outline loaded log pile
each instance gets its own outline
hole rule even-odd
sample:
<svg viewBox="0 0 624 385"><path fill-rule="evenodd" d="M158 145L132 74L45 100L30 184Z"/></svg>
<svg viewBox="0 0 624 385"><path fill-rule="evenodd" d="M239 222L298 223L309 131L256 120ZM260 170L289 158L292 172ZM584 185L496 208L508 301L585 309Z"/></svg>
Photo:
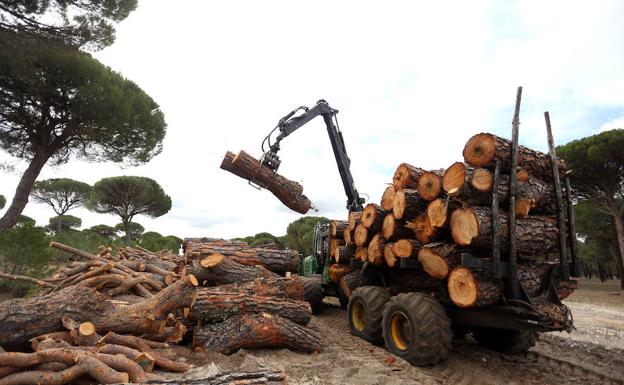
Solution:
<svg viewBox="0 0 624 385"><path fill-rule="evenodd" d="M342 291L348 296L353 289L362 284L362 277L348 270L350 257L374 266L387 267L403 266L410 268L402 270L392 269L389 273L397 276L387 285L393 291L425 290L460 307L484 306L498 303L502 300L503 282L484 272L460 266L462 254L477 258L492 259L493 232L497 232L500 245L501 261L505 262L509 251L510 157L511 141L483 132L470 138L463 151L464 162L455 162L445 170L425 170L406 163L400 164L395 171L392 182L383 192L380 204L370 203L360 212L351 212L346 221L333 221L329 252L335 263L330 266L330 277L340 284ZM545 291L542 285L544 278L557 263L548 261L547 254L559 252L560 242L552 169L548 155L519 145L518 155L517 186L515 198L515 239L518 258L519 280L525 291L539 303ZM494 227L492 209L493 190L497 192L499 212L496 216L498 226ZM559 295L564 298L572 292L575 282L570 280L564 286L572 290L560 290ZM500 176L495 190L494 169L498 160L500 164ZM556 165L561 172L565 172L565 164L560 159Z"/></svg>
<svg viewBox="0 0 624 385"><path fill-rule="evenodd" d="M154 253L141 248L123 248L113 255L110 249L102 248L99 253L93 254L54 242L50 246L74 255L79 258L48 279L39 280L16 276L0 277L29 281L41 287L40 293L30 298L10 300L0 304L0 384L64 384L79 380L88 383L145 383L162 380L166 372L182 373L190 369L191 365L176 360L170 345L191 343L194 349L230 354L241 348L284 347L305 352L319 351L321 347L320 335L307 327L311 313L309 304L303 301L304 291L302 281L295 276L288 278L280 276L295 269L300 255L294 251L253 248L243 242L210 239L186 239L185 254L180 256L167 252ZM284 383L284 374L273 370L254 373L233 372L203 379L206 384L257 378L258 383Z"/></svg>

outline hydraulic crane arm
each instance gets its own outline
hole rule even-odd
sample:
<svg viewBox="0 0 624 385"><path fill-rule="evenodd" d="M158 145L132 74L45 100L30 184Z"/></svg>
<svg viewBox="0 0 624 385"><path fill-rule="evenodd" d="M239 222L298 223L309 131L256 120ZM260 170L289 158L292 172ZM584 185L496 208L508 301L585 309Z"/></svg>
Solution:
<svg viewBox="0 0 624 385"><path fill-rule="evenodd" d="M276 126L263 141L262 148L264 154L262 158L262 164L270 168L275 172L281 163L277 154L280 148L280 142L299 128L318 116L322 116L325 122L332 147L347 198L347 209L350 211L362 211L363 207L364 199L360 197L355 185L350 169L350 160L347 154L342 134L338 128L336 116L338 110L332 109L325 100L319 100L313 108L300 107L292 111L281 119ZM279 128L279 134L273 143L271 143L271 135ZM302 114L295 116L298 111L304 111ZM266 144L269 149L264 149Z"/></svg>

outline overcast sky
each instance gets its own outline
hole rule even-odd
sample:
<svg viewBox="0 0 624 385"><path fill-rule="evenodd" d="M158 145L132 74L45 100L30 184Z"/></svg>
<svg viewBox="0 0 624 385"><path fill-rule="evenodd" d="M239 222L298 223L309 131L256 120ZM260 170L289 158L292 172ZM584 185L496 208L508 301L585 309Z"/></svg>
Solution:
<svg viewBox="0 0 624 385"><path fill-rule="evenodd" d="M523 85L520 143L545 151L546 145L543 111L550 110L556 143L563 143L607 129L624 127L624 1L459 1L453 2L375 1L187 1L141 0L137 10L118 26L115 44L93 56L139 85L154 98L164 112L168 126L163 153L144 166L122 169L114 164L73 161L60 167L46 166L39 178L67 177L93 183L102 178L117 175L140 175L156 179L173 199L172 211L157 219L137 217L136 221L164 235L230 237L250 235L263 231L284 235L287 224L301 216L284 207L269 191L257 191L241 179L218 168L226 149L237 153L241 148L259 157L261 140L283 115L301 104L310 106L323 97L337 110L358 190L377 203L396 166L403 161L424 168L445 168L461 158L462 146L471 135L486 130L509 138L516 86ZM319 211L311 215L346 218L345 196L322 119L316 119L282 142L280 174L300 182ZM11 199L25 162L8 159L18 172L0 175L0 193ZM115 225L120 219L79 209L69 213L83 218L83 228L102 223ZM42 225L54 214L47 206L30 202L24 212Z"/></svg>

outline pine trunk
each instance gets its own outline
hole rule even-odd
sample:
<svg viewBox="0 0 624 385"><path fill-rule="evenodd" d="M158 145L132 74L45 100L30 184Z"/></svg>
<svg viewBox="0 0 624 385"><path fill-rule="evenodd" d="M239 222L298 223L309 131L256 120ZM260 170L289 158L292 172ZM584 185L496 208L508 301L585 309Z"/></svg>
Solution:
<svg viewBox="0 0 624 385"><path fill-rule="evenodd" d="M455 305L464 308L491 305L499 301L502 294L502 285L501 281L490 277L483 273L474 271L463 267L459 267L452 270L448 277L447 287L450 298Z"/></svg>
<svg viewBox="0 0 624 385"><path fill-rule="evenodd" d="M331 220L331 234L333 238L342 239L343 239L343 235L345 229L346 230L348 226L348 221L335 220Z"/></svg>
<svg viewBox="0 0 624 385"><path fill-rule="evenodd" d="M406 227L404 222L397 220L392 214L388 214L384 219L382 226L382 235L385 240L391 242L403 238L409 238L413 236L413 232L408 228Z"/></svg>
<svg viewBox="0 0 624 385"><path fill-rule="evenodd" d="M192 266L189 266L189 272L197 278L201 282L208 281L214 284L222 284L237 283L251 281L257 278L266 278L277 277L277 274L273 273L261 266L253 266L245 265L235 262L230 258L216 253L208 256L199 261L193 261Z"/></svg>
<svg viewBox="0 0 624 385"><path fill-rule="evenodd" d="M393 203L392 213L396 219L411 219L424 211L427 206L427 202L422 199L417 190L413 189L404 189L395 193Z"/></svg>
<svg viewBox="0 0 624 385"><path fill-rule="evenodd" d="M380 204L384 211L392 211L393 205L393 201L395 193L395 188L393 185L389 185L384 191Z"/></svg>
<svg viewBox="0 0 624 385"><path fill-rule="evenodd" d="M375 233L380 231L383 223L384 218L386 215L386 213L381 206L371 203L364 208L361 220L362 225L367 228L370 232Z"/></svg>
<svg viewBox="0 0 624 385"><path fill-rule="evenodd" d="M312 206L310 201L303 193L303 187L298 183L287 179L264 166L256 159L247 153L241 150L237 156L228 151L222 160L221 168L234 174L244 179L249 180L258 185L270 191L285 205L291 209L299 213L304 214L309 211Z"/></svg>
<svg viewBox="0 0 624 385"><path fill-rule="evenodd" d="M544 255L559 248L559 232L556 218L547 216L531 216L516 220L516 230L517 250L520 255L533 256ZM455 210L452 215L450 224L452 236L458 245L492 249L492 218L490 209L481 207L482 208L465 208ZM501 250L505 251L509 249L508 215L502 211L499 215L499 237L501 244Z"/></svg>
<svg viewBox="0 0 624 385"><path fill-rule="evenodd" d="M432 243L422 247L418 252L418 259L422 266L424 271L432 277L436 279L442 279L446 278L451 270L459 264L459 256L454 253L456 248L455 245L444 243Z"/></svg>
<svg viewBox="0 0 624 385"><path fill-rule="evenodd" d="M369 262L373 265L378 266L382 265L384 258L384 248L385 244L382 237L380 233L378 233L373 236L368 246L367 253L367 258Z"/></svg>
<svg viewBox="0 0 624 385"><path fill-rule="evenodd" d="M195 329L193 341L194 349L202 349L206 351L222 353L228 355L242 349L253 349L269 347L285 347L293 350L307 352L321 352L321 336L315 332L279 315L262 312L258 314L239 315L216 324L202 326Z"/></svg>

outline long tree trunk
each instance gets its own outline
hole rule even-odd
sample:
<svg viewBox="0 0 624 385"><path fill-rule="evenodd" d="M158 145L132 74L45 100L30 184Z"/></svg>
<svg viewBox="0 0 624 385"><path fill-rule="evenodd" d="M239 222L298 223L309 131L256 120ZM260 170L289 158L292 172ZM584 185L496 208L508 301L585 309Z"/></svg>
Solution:
<svg viewBox="0 0 624 385"><path fill-rule="evenodd" d="M624 222L622 218L619 214L613 215L613 217L615 222L617 238L618 238L619 251L620 251L618 258L616 258L616 262L618 265L620 273L620 281L621 289L624 290L624 274L621 273L624 272Z"/></svg>
<svg viewBox="0 0 624 385"><path fill-rule="evenodd" d="M126 246L130 246L130 224L129 226L130 221L129 220L124 218L123 220L123 224L125 233L124 238L124 245Z"/></svg>
<svg viewBox="0 0 624 385"><path fill-rule="evenodd" d="M11 228L17 223L19 218L28 202L29 195L33 185L40 173L43 167L46 163L51 155L52 154L41 151L35 152L35 154L28 167L20 179L10 206L0 220L0 232L3 232Z"/></svg>

